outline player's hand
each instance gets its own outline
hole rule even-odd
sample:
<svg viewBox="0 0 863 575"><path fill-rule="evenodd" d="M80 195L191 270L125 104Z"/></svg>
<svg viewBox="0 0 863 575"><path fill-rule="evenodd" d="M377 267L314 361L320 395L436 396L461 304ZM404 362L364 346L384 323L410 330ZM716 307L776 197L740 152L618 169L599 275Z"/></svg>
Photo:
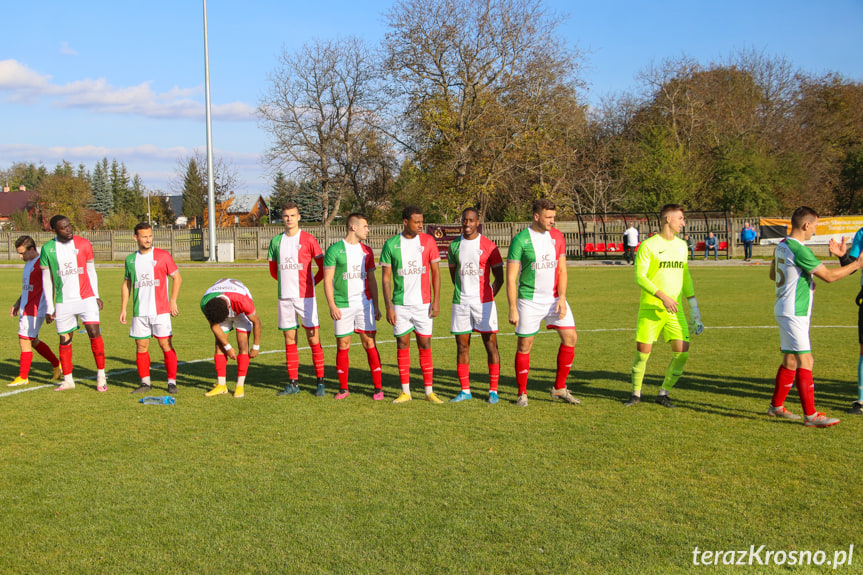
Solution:
<svg viewBox="0 0 863 575"><path fill-rule="evenodd" d="M556 304L556 311L558 315L558 319L563 319L566 314L566 303L559 298Z"/></svg>
<svg viewBox="0 0 863 575"><path fill-rule="evenodd" d="M386 311L387 322L392 325L395 326L397 322L397 317L395 311L393 307L389 307Z"/></svg>
<svg viewBox="0 0 863 575"><path fill-rule="evenodd" d="M97 298L97 302L99 310L101 311L103 308L103 303L101 299L99 298Z"/></svg>
<svg viewBox="0 0 863 575"><path fill-rule="evenodd" d="M223 350L225 355L230 359L235 360L237 357L237 351L236 349L232 347L232 348L226 351ZM250 356L251 358L251 353Z"/></svg>
<svg viewBox="0 0 863 575"><path fill-rule="evenodd" d="M374 315L376 321L380 321L382 314L379 308L375 308Z"/></svg>
<svg viewBox="0 0 863 575"><path fill-rule="evenodd" d="M126 324L126 311L125 309L120 311L119 319L120 323L125 324Z"/></svg>
<svg viewBox="0 0 863 575"><path fill-rule="evenodd" d="M655 295L662 301L665 308L669 313L678 313L678 305L676 301L664 293L660 291Z"/></svg>
<svg viewBox="0 0 863 575"><path fill-rule="evenodd" d="M509 313L508 320L510 324L514 326L518 326L519 320L519 314L516 308L510 308Z"/></svg>
<svg viewBox="0 0 863 575"><path fill-rule="evenodd" d="M340 320L342 317L341 310L337 307L334 306L330 307L330 315L333 320Z"/></svg>
<svg viewBox="0 0 863 575"><path fill-rule="evenodd" d="M12 306L10 309L10 317L14 317L17 316L19 307L15 306Z"/></svg>
<svg viewBox="0 0 863 575"><path fill-rule="evenodd" d="M691 333L695 335L699 335L703 332L704 328L699 310L697 308L691 310L690 318L688 324L689 329Z"/></svg>
<svg viewBox="0 0 863 575"><path fill-rule="evenodd" d="M440 306L438 301L435 301L431 303L429 312L429 316L430 318L434 318L438 316L440 312Z"/></svg>
<svg viewBox="0 0 863 575"><path fill-rule="evenodd" d="M45 319L46 324L49 324L53 323L54 319L53 314L46 314Z"/></svg>
<svg viewBox="0 0 863 575"><path fill-rule="evenodd" d="M170 313L172 317L177 317L179 314L179 309L176 301L171 301L170 304Z"/></svg>
<svg viewBox="0 0 863 575"><path fill-rule="evenodd" d="M841 240L841 243L836 241L835 239L831 238L829 242L829 252L836 257L840 257L844 256L847 252L846 238L843 236Z"/></svg>
<svg viewBox="0 0 863 575"><path fill-rule="evenodd" d="M259 355L260 351L253 348L251 350L250 348L249 355L250 359L257 357Z"/></svg>

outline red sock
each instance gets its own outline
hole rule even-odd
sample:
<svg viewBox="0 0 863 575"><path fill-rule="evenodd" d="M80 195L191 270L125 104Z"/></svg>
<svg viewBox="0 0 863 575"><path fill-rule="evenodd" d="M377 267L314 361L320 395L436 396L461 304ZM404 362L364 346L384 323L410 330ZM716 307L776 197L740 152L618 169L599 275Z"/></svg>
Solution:
<svg viewBox="0 0 863 575"><path fill-rule="evenodd" d="M32 363L33 353L32 351L26 352L21 351L20 356L19 378L23 379L28 379L29 375L29 371Z"/></svg>
<svg viewBox="0 0 863 575"><path fill-rule="evenodd" d="M139 378L150 377L150 371L151 361L150 356L148 352L141 353L136 353L136 362Z"/></svg>
<svg viewBox="0 0 863 575"><path fill-rule="evenodd" d="M775 378L775 384L771 404L774 408L782 406L790 390L794 385L796 372L780 365Z"/></svg>
<svg viewBox="0 0 863 575"><path fill-rule="evenodd" d="M72 374L73 369L72 356L72 344L70 340L69 343L59 345L59 358L64 376Z"/></svg>
<svg viewBox="0 0 863 575"><path fill-rule="evenodd" d="M523 353L517 352L515 358L516 381L518 389L518 396L526 393L527 384L530 366L530 357L529 353Z"/></svg>
<svg viewBox="0 0 863 575"><path fill-rule="evenodd" d="M379 353L376 347L372 348L367 348L366 350L368 362L371 373L373 384L376 389L382 389L382 373Z"/></svg>
<svg viewBox="0 0 863 575"><path fill-rule="evenodd" d="M810 416L816 413L814 402L814 384L811 370L799 368L796 371L797 387L803 409L805 415Z"/></svg>
<svg viewBox="0 0 863 575"><path fill-rule="evenodd" d="M102 336L100 335L95 338L90 338L91 348L95 361L97 369L101 370L105 368L104 342Z"/></svg>
<svg viewBox="0 0 863 575"><path fill-rule="evenodd" d="M498 386L500 371L500 364L488 364L489 379L490 385L490 391L498 391Z"/></svg>
<svg viewBox="0 0 863 575"><path fill-rule="evenodd" d="M250 360L249 353L243 354L238 354L237 359L238 369L237 373L238 377L245 377L247 374Z"/></svg>
<svg viewBox="0 0 863 575"><path fill-rule="evenodd" d="M215 354L214 359L215 366L216 372L217 377L226 377L227 357L222 354Z"/></svg>
<svg viewBox="0 0 863 575"><path fill-rule="evenodd" d="M178 367L178 363L176 351L173 349L164 352L164 361L168 380L176 380L177 376Z"/></svg>
<svg viewBox="0 0 863 575"><path fill-rule="evenodd" d="M411 366L410 352L409 348L397 349L397 359L400 381L401 385L409 384L410 376L410 364Z"/></svg>
<svg viewBox="0 0 863 575"><path fill-rule="evenodd" d="M560 345L557 360L557 370L554 388L557 389L562 389L566 387L566 380L570 372L574 357L574 347L572 346Z"/></svg>
<svg viewBox="0 0 863 575"><path fill-rule="evenodd" d="M425 387L429 387L433 385L433 373L432 350L430 349L419 349L419 359L423 380L423 384Z"/></svg>
<svg viewBox="0 0 863 575"><path fill-rule="evenodd" d="M469 379L469 364L457 364L457 373L460 383L461 389L465 391L469 391L470 386Z"/></svg>
<svg viewBox="0 0 863 575"><path fill-rule="evenodd" d="M324 353L321 345L322 344L318 343L311 346L312 356L314 366L316 374L316 377L320 378L324 377Z"/></svg>
<svg viewBox="0 0 863 575"><path fill-rule="evenodd" d="M342 390L348 390L348 378L350 358L350 349L338 349L337 352L336 362L338 381Z"/></svg>
<svg viewBox="0 0 863 575"><path fill-rule="evenodd" d="M298 380L298 369L299 363L297 345L295 344L286 344L285 350L286 352L286 363L290 381L291 380Z"/></svg>
<svg viewBox="0 0 863 575"><path fill-rule="evenodd" d="M56 367L59 365L59 361L49 346L43 341L39 341L37 345L34 347L35 351L39 353L43 357L51 363L52 367Z"/></svg>

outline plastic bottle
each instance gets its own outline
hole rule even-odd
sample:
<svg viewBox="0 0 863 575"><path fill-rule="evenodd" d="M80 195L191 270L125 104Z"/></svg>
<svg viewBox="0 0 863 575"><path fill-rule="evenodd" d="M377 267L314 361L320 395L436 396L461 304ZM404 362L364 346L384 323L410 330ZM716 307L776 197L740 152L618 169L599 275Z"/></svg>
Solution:
<svg viewBox="0 0 863 575"><path fill-rule="evenodd" d="M176 402L175 398L170 396L149 396L141 399L140 403L147 405L174 405Z"/></svg>

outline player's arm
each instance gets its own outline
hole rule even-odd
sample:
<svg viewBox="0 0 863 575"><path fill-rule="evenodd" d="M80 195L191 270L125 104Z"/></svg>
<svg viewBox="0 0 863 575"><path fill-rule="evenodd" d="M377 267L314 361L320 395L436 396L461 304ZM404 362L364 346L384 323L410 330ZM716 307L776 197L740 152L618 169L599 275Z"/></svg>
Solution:
<svg viewBox="0 0 863 575"><path fill-rule="evenodd" d="M648 277L648 272L651 263L652 253L649 248L649 244L642 244L637 253L634 266L637 285L643 290L656 297L661 300L666 310L671 313L677 313L678 309L677 302L657 287Z"/></svg>
<svg viewBox="0 0 863 575"><path fill-rule="evenodd" d="M46 300L46 317L53 321L55 312L55 292L53 280L53 275L47 265L42 267L43 292Z"/></svg>
<svg viewBox="0 0 863 575"><path fill-rule="evenodd" d="M98 276L96 272L95 264L94 260L87 260L86 265L87 272L90 282L92 288L98 304L99 310L103 310L103 303L101 299L99 294L98 283Z"/></svg>
<svg viewBox="0 0 863 575"><path fill-rule="evenodd" d="M314 260L318 268L318 270L314 278L314 284L317 285L324 277L324 254L320 254L314 258Z"/></svg>
<svg viewBox="0 0 863 575"><path fill-rule="evenodd" d="M392 301L392 267L388 265L382 265L382 284L387 320L391 325L395 325L397 320Z"/></svg>
<svg viewBox="0 0 863 575"><path fill-rule="evenodd" d="M498 293L504 284L504 268L502 263L498 265L491 268L492 273L493 277L492 290L494 296L496 297Z"/></svg>
<svg viewBox="0 0 863 575"><path fill-rule="evenodd" d="M837 281L852 274L863 266L863 253L862 255L848 265L835 268L829 268L822 264L810 272L823 281L830 283Z"/></svg>
<svg viewBox="0 0 863 575"><path fill-rule="evenodd" d="M431 278L433 295L433 299L430 306L429 317L433 318L438 316L440 312L440 299L441 281L439 267L439 261L434 261L430 263Z"/></svg>
<svg viewBox="0 0 863 575"><path fill-rule="evenodd" d="M182 285L182 278L179 270L175 270L175 272L170 275L172 283L172 288L170 298L170 312L172 317L177 317L179 313L178 302L177 304L181 283Z"/></svg>
<svg viewBox="0 0 863 575"><path fill-rule="evenodd" d="M703 332L704 328L697 300L694 293L694 286L687 265L684 269L682 288L682 293L687 299L690 310L690 317L689 324L690 332L695 335L699 335Z"/></svg>
<svg viewBox="0 0 863 575"><path fill-rule="evenodd" d="M20 308L21 297L19 295L19 298L18 298L10 309L10 317L16 317Z"/></svg>
<svg viewBox="0 0 863 575"><path fill-rule="evenodd" d="M457 263L457 259L454 253L452 244L456 242L451 242L448 251L447 260L448 268L452 283L455 287L456 283Z"/></svg>
<svg viewBox="0 0 863 575"><path fill-rule="evenodd" d="M776 266L777 264L775 254L775 249L774 252L773 257L771 261L771 265L769 267L769 277L771 281L775 282L776 278Z"/></svg>
<svg viewBox="0 0 863 575"><path fill-rule="evenodd" d="M566 313L566 292L568 285L568 272L566 264L566 255L561 255L558 259L558 292L559 296L556 305L556 309L559 319L562 319Z"/></svg>
<svg viewBox="0 0 863 575"><path fill-rule="evenodd" d="M259 317L255 312L250 315L246 315L253 325L253 345L250 346L249 357L254 358L259 355L262 331L262 323Z"/></svg>
<svg viewBox="0 0 863 575"><path fill-rule="evenodd" d="M335 268L330 266L325 266L323 269L323 283L324 291L328 306L330 311L330 315L333 320L337 320L341 319L341 311L336 305L334 299L334 291L333 282L335 274Z"/></svg>
<svg viewBox="0 0 863 575"><path fill-rule="evenodd" d="M131 289L131 280L125 277L121 285L121 306L120 311L119 320L122 324L126 324L127 307L130 295Z"/></svg>
<svg viewBox="0 0 863 575"><path fill-rule="evenodd" d="M368 283L371 300L374 308L375 318L377 322L382 318L379 306L379 291L374 269L374 268L367 271Z"/></svg>
<svg viewBox="0 0 863 575"><path fill-rule="evenodd" d="M215 337L216 344L229 359L236 359L237 355L237 351L230 346L227 335L221 328L220 324L211 324L210 327Z"/></svg>
<svg viewBox="0 0 863 575"><path fill-rule="evenodd" d="M518 279L521 265L519 261L508 259L506 267L506 280L507 296L509 311L508 317L510 325L518 325L519 319L519 315L517 309L517 301Z"/></svg>
<svg viewBox="0 0 863 575"><path fill-rule="evenodd" d="M278 280L278 263L274 261L270 260L272 261L269 261L269 268L270 274L273 279Z"/></svg>

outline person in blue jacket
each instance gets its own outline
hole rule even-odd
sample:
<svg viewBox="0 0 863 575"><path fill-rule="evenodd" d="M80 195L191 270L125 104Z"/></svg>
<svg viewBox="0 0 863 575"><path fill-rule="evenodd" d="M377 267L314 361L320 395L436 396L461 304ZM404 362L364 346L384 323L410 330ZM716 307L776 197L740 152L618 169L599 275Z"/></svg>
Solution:
<svg viewBox="0 0 863 575"><path fill-rule="evenodd" d="M754 229L747 221L741 231L740 239L744 246L744 261L751 261L752 255L752 247L757 235Z"/></svg>

